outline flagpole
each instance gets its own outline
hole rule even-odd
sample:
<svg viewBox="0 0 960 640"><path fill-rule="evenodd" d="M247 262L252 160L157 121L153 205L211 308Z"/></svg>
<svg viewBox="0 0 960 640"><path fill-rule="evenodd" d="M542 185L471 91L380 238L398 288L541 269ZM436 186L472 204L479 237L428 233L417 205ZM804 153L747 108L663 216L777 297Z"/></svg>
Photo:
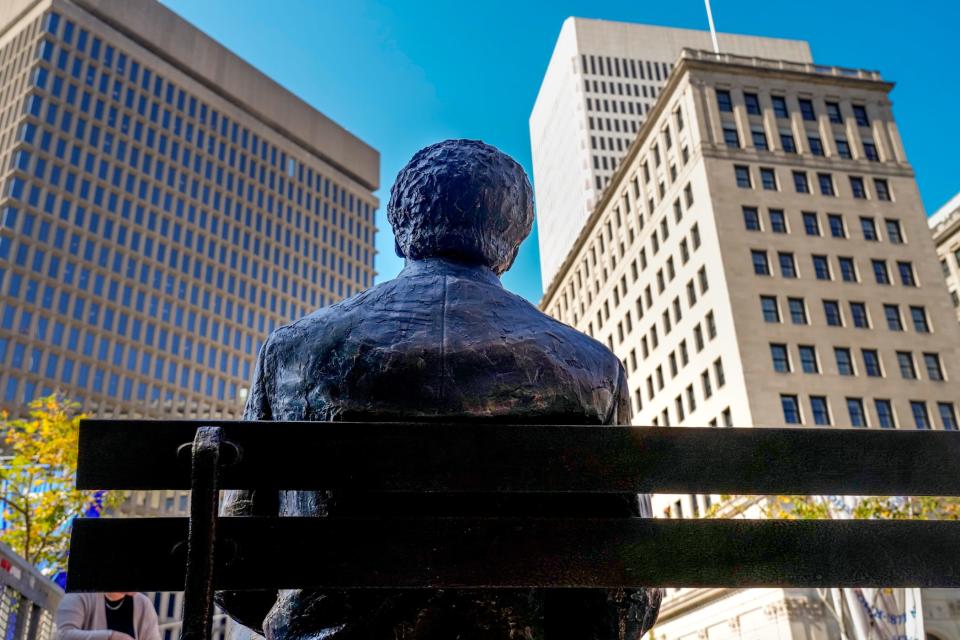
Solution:
<svg viewBox="0 0 960 640"><path fill-rule="evenodd" d="M709 24L714 53L719 54L720 52L711 6L710 0L704 0Z"/></svg>

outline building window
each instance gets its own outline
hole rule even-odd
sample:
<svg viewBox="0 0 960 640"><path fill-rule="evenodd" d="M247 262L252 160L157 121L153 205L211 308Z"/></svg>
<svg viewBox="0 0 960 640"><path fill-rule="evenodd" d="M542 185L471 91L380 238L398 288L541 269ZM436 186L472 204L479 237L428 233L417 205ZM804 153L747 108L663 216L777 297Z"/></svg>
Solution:
<svg viewBox="0 0 960 640"><path fill-rule="evenodd" d="M801 417L799 407L798 399L796 395L781 394L780 398L785 422L787 424L801 424Z"/></svg>
<svg viewBox="0 0 960 640"><path fill-rule="evenodd" d="M803 372L809 374L814 374L819 373L819 366L815 347L811 345L799 345L798 349L799 351L801 366Z"/></svg>
<svg viewBox="0 0 960 640"><path fill-rule="evenodd" d="M838 261L841 273L842 280L846 282L857 282L858 280L854 259L850 257L839 257Z"/></svg>
<svg viewBox="0 0 960 640"><path fill-rule="evenodd" d="M777 323L781 322L779 309L776 297L770 296L761 296L761 302L762 314L765 322L770 323Z"/></svg>
<svg viewBox="0 0 960 640"><path fill-rule="evenodd" d="M788 352L787 348L785 344L771 344L770 348L773 367L776 372L789 373L791 369Z"/></svg>
<svg viewBox="0 0 960 640"><path fill-rule="evenodd" d="M802 119L806 121L815 121L816 119L815 113L812 101L808 99L799 99L799 103Z"/></svg>
<svg viewBox="0 0 960 640"><path fill-rule="evenodd" d="M718 389L725 385L725 375L722 363L722 360L719 358L714 361L713 365L714 371L714 375Z"/></svg>
<svg viewBox="0 0 960 640"><path fill-rule="evenodd" d="M843 119L841 113L839 104L835 102L826 102L826 108L828 116L830 122L836 124L843 124Z"/></svg>
<svg viewBox="0 0 960 640"><path fill-rule="evenodd" d="M924 353L923 357L928 379L935 381L944 381L944 376L940 359L938 354L934 353Z"/></svg>
<svg viewBox="0 0 960 640"><path fill-rule="evenodd" d="M725 145L729 148L740 148L740 144L738 132L735 126L723 126L723 133Z"/></svg>
<svg viewBox="0 0 960 640"><path fill-rule="evenodd" d="M863 400L860 398L847 398L846 400L848 412L852 427L868 427Z"/></svg>
<svg viewBox="0 0 960 640"><path fill-rule="evenodd" d="M853 110L854 116L858 126L862 127L866 127L870 126L870 122L867 114L866 107L862 105L853 105Z"/></svg>
<svg viewBox="0 0 960 640"><path fill-rule="evenodd" d="M850 182L852 194L855 199L866 199L867 195L863 179L862 177L850 176Z"/></svg>
<svg viewBox="0 0 960 640"><path fill-rule="evenodd" d="M892 304L884 304L884 313L886 318L888 329L892 331L903 331L903 326L898 305Z"/></svg>
<svg viewBox="0 0 960 640"><path fill-rule="evenodd" d="M886 219L885 224L888 241L894 244L903 244L904 240L899 220L895 219Z"/></svg>
<svg viewBox="0 0 960 640"><path fill-rule="evenodd" d="M855 375L850 349L843 347L835 347L834 349L837 367L839 375L846 376L851 376Z"/></svg>
<svg viewBox="0 0 960 640"><path fill-rule="evenodd" d="M851 159L852 157L851 150L848 142L845 138L837 137L836 140L837 151L840 158L845 159Z"/></svg>
<svg viewBox="0 0 960 640"><path fill-rule="evenodd" d="M843 322L838 302L834 300L824 300L823 305L826 322L828 326L843 326Z"/></svg>
<svg viewBox="0 0 960 640"><path fill-rule="evenodd" d="M917 286L916 280L914 274L912 263L907 261L898 261L897 263L898 271L902 285L905 286L913 287Z"/></svg>
<svg viewBox="0 0 960 640"><path fill-rule="evenodd" d="M781 96L771 96L771 100L775 116L778 118L789 118L789 113L785 97Z"/></svg>
<svg viewBox="0 0 960 640"><path fill-rule="evenodd" d="M891 283L888 269L886 262L882 260L875 259L871 261L877 284L888 285Z"/></svg>
<svg viewBox="0 0 960 640"><path fill-rule="evenodd" d="M824 156L824 150L821 138L818 136L812 135L808 135L808 141L810 148L812 154L818 156Z"/></svg>
<svg viewBox="0 0 960 640"><path fill-rule="evenodd" d="M776 191L778 188L775 171L771 168L761 168L760 171L762 187L766 190Z"/></svg>
<svg viewBox="0 0 960 640"><path fill-rule="evenodd" d="M719 111L724 112L732 112L733 110L731 95L728 90L722 90L718 89L716 91L718 107Z"/></svg>
<svg viewBox="0 0 960 640"><path fill-rule="evenodd" d="M782 277L789 278L796 278L797 274L794 257L794 254L790 252L778 252L779 263Z"/></svg>
<svg viewBox="0 0 960 640"><path fill-rule="evenodd" d="M882 377L882 370L879 356L877 350L873 349L862 349L862 355L864 363L864 370L867 376L872 377Z"/></svg>
<svg viewBox="0 0 960 640"><path fill-rule="evenodd" d="M761 225L757 207L746 207L745 205L742 209L744 218L745 228L750 231L761 231Z"/></svg>
<svg viewBox="0 0 960 640"><path fill-rule="evenodd" d="M911 401L910 403L916 429L925 430L930 429L931 427L929 416L926 404L924 401Z"/></svg>
<svg viewBox="0 0 960 640"><path fill-rule="evenodd" d="M758 151L768 151L768 146L766 136L762 127L751 127L751 137L753 145Z"/></svg>
<svg viewBox="0 0 960 640"><path fill-rule="evenodd" d="M862 233L865 241L878 241L879 237L874 218L870 217L861 217L860 220Z"/></svg>
<svg viewBox="0 0 960 640"><path fill-rule="evenodd" d="M735 168L736 183L739 188L752 188L752 183L748 166L736 165Z"/></svg>
<svg viewBox="0 0 960 640"><path fill-rule="evenodd" d="M825 196L835 196L834 183L831 174L825 173L819 173L817 174L820 193Z"/></svg>
<svg viewBox="0 0 960 640"><path fill-rule="evenodd" d="M912 355L910 352L898 351L896 353L898 364L902 378L912 380L917 379L917 375Z"/></svg>
<svg viewBox="0 0 960 640"><path fill-rule="evenodd" d="M812 259L815 275L818 280L831 280L832 276L828 260L826 256L822 255L813 255Z"/></svg>
<svg viewBox="0 0 960 640"><path fill-rule="evenodd" d="M930 333L930 328L924 306L910 306L910 312L915 331L919 333Z"/></svg>
<svg viewBox="0 0 960 640"><path fill-rule="evenodd" d="M958 430L958 425L955 408L953 402L938 402L937 405L943 429L950 431L954 431Z"/></svg>
<svg viewBox="0 0 960 640"><path fill-rule="evenodd" d="M887 399L875 399L874 404L877 415L878 423L881 428L896 428L896 423L891 401Z"/></svg>
<svg viewBox="0 0 960 640"><path fill-rule="evenodd" d="M804 325L808 324L808 320L806 312L806 308L804 303L803 298L788 298L788 305L792 323L799 325Z"/></svg>
<svg viewBox="0 0 960 640"><path fill-rule="evenodd" d="M887 179L883 179L875 178L874 183L875 191L877 199L881 201L891 201L891 196Z"/></svg>
<svg viewBox="0 0 960 640"><path fill-rule="evenodd" d="M828 214L828 224L832 237L837 238L846 238L847 236L846 230L843 218L840 214Z"/></svg>
<svg viewBox="0 0 960 640"><path fill-rule="evenodd" d="M812 416L815 424L822 426L831 424L829 409L826 397L824 396L811 396L810 401Z"/></svg>
<svg viewBox="0 0 960 640"><path fill-rule="evenodd" d="M806 172L802 171L793 171L793 176L796 193L810 193L808 180Z"/></svg>
<svg viewBox="0 0 960 640"><path fill-rule="evenodd" d="M771 230L775 233L788 233L784 211L780 209L770 209L769 213Z"/></svg>
<svg viewBox="0 0 960 640"><path fill-rule="evenodd" d="M767 252L762 250L752 250L751 255L754 273L757 275L762 275L767 276L771 275L768 261Z"/></svg>
<svg viewBox="0 0 960 640"><path fill-rule="evenodd" d="M855 328L869 328L869 319L865 304L861 302L850 302L851 317Z"/></svg>
<svg viewBox="0 0 960 640"><path fill-rule="evenodd" d="M821 236L819 221L817 214L812 212L803 212L802 217L805 231L808 236Z"/></svg>
<svg viewBox="0 0 960 640"><path fill-rule="evenodd" d="M797 151L795 140L791 133L782 131L780 134L780 138L782 149L783 147L784 152L793 154L798 152Z"/></svg>
<svg viewBox="0 0 960 640"><path fill-rule="evenodd" d="M873 142L865 141L863 142L864 152L865 157L869 161L878 162L880 160L876 145Z"/></svg>
<svg viewBox="0 0 960 640"><path fill-rule="evenodd" d="M761 110L759 100L757 94L744 92L744 99L747 113L750 115L761 115Z"/></svg>

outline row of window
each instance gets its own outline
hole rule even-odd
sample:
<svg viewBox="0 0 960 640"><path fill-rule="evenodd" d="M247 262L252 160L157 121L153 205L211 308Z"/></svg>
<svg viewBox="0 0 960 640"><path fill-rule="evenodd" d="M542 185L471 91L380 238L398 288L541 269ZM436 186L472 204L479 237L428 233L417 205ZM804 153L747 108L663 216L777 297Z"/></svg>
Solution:
<svg viewBox="0 0 960 640"><path fill-rule="evenodd" d="M786 297L788 315L792 324L801 325L810 324L805 297ZM782 318L779 297L771 295L760 295L760 301L763 320L768 323L782 323ZM849 302L849 322L856 328L869 329L873 326L867 304L863 302ZM891 331L901 332L906 330L899 304L883 303L883 315L887 328ZM923 334L930 333L932 329L924 305L908 305L909 317L916 332ZM823 304L825 323L829 326L846 326L847 322L842 311L839 301L826 299Z"/></svg>
<svg viewBox="0 0 960 640"><path fill-rule="evenodd" d="M790 113L787 97L782 95L771 95L770 100L770 107L777 119L789 119ZM763 112L759 95L751 92L743 92L744 104L746 112L749 116L761 116ZM817 121L817 115L813 100L808 98L797 98L797 107L803 121ZM732 113L734 109L734 101L730 90L716 89L717 104L720 113ZM839 102L833 101L825 101L825 110L829 121L834 124L844 124L844 119L843 111ZM866 105L853 103L850 107L852 117L859 127L870 127L870 121Z"/></svg>
<svg viewBox="0 0 960 640"><path fill-rule="evenodd" d="M807 400L807 407L802 407L798 394L781 394L780 399L785 423L789 425L814 424L820 426L828 426L834 424L829 398L821 395L810 395ZM883 428L897 428L902 426L898 417L892 400L879 398L873 400L874 417L869 417L867 410L867 403L862 397L845 397L844 402L850 425L854 427L864 427L877 426ZM934 428L928 402L923 400L909 400L910 415L914 428L925 430ZM953 402L945 401L934 402L936 414L939 419L941 428L945 430L958 430L956 410Z"/></svg>
<svg viewBox="0 0 960 640"><path fill-rule="evenodd" d="M773 370L779 373L790 373L797 371L807 374L821 374L822 370L816 345L797 345L799 369L795 366L795 362L787 343L770 343L770 351ZM839 346L833 348L837 374L843 376L857 376L862 372L866 377L886 377L882 356L879 351L873 348L860 348L862 368L856 362L851 348ZM920 355L926 379L940 383L946 379L939 353L925 352ZM903 380L916 380L920 379L914 354L909 351L896 351L895 356L898 369Z"/></svg>
<svg viewBox="0 0 960 640"><path fill-rule="evenodd" d="M673 66L672 63L641 60L637 59L587 54L581 54L581 72L593 75L644 80L660 82L666 79Z"/></svg>
<svg viewBox="0 0 960 640"><path fill-rule="evenodd" d="M746 230L759 232L769 229L772 233L785 234L790 233L788 218L783 209L768 207L766 219L762 217L759 208L755 206L742 206L742 213ZM851 237L843 214L837 213L826 213L827 228L831 238L846 239ZM882 239L876 218L872 216L859 216L859 228L863 241L878 242ZM906 240L899 218L884 218L882 220L886 238L891 244L905 244ZM817 237L823 236L820 215L816 212L805 211L800 214L805 235Z"/></svg>
<svg viewBox="0 0 960 640"><path fill-rule="evenodd" d="M758 151L771 151L766 131L762 123L751 125L750 132L750 141L753 148ZM722 131L724 144L727 148L734 149L744 148L737 125L733 122L729 122L722 125ZM786 128L778 130L779 148L786 153L793 154L799 153L796 139L791 129ZM826 156L826 151L823 141L819 133L807 132L806 136L807 148L812 155L822 157ZM833 140L836 147L836 156L842 159L853 159L853 153L849 142L845 137L835 134ZM862 139L862 158L877 163L881 159L876 145L872 140Z"/></svg>
<svg viewBox="0 0 960 640"><path fill-rule="evenodd" d="M828 172L816 172L816 181L821 195L833 197L838 196L833 174ZM750 165L734 165L735 180L738 187L745 189L754 189L754 184ZM792 180L796 193L812 194L808 172L804 170L792 170ZM865 179L861 176L849 176L851 192L851 197L855 199L866 199L870 197L866 186ZM873 178L873 190L875 199L881 201L891 201L892 197L888 180L884 178ZM766 190L779 190L779 184L775 169L760 167L761 186Z"/></svg>
<svg viewBox="0 0 960 640"><path fill-rule="evenodd" d="M811 259L812 272L817 280L834 280L834 274L829 257L822 254L812 254ZM794 253L779 250L776 254L781 277L793 279L800 277ZM762 276L772 276L773 272L767 250L753 248L750 252L754 274ZM837 258L840 277L845 282L855 283L860 281L856 261L853 257L841 256ZM895 261L897 274L901 285L907 287L919 287L912 261ZM885 259L870 259L875 282L880 285L890 285L892 281L888 264Z"/></svg>

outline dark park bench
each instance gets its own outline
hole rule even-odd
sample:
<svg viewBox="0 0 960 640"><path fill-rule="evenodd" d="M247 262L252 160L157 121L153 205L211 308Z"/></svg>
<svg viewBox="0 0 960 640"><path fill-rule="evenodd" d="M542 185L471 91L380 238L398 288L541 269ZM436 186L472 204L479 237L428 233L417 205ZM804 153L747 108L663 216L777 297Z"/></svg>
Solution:
<svg viewBox="0 0 960 640"><path fill-rule="evenodd" d="M298 588L727 587L960 586L960 523L931 521L465 517L262 518L218 517L220 489L296 490L325 489L378 492L539 492L776 495L960 495L960 433L881 430L660 428L469 424L186 422L84 420L81 425L77 484L80 489L129 490L191 490L190 517L78 519L73 525L67 591L185 591L184 638L209 639L214 590Z"/></svg>

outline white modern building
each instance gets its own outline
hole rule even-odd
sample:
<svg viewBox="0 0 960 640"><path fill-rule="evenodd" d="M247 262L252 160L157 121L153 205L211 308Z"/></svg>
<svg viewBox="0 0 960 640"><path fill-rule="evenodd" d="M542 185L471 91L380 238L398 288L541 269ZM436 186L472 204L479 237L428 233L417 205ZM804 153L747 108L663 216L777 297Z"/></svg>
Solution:
<svg viewBox="0 0 960 640"><path fill-rule="evenodd" d="M570 17L564 21L529 120L532 149L542 280L545 291L563 260L663 87L672 66L683 48L710 49L710 32ZM809 45L803 41L725 34L718 34L722 52L799 62L812 62Z"/></svg>

